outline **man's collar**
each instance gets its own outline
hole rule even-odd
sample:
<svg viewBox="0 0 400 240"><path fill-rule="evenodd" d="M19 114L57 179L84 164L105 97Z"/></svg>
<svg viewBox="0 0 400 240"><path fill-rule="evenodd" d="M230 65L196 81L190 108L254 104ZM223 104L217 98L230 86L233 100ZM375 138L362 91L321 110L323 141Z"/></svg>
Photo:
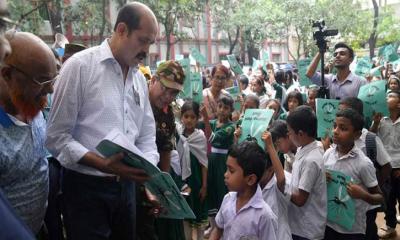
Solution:
<svg viewBox="0 0 400 240"><path fill-rule="evenodd" d="M350 70L350 72L343 82L343 83L347 81L351 82L353 81L353 77L354 75ZM338 81L338 79L337 75L338 74L334 75L334 78L333 76L332 82Z"/></svg>
<svg viewBox="0 0 400 240"><path fill-rule="evenodd" d="M11 126L12 124L13 126L13 122L6 112L4 111L2 107L0 107L0 123L3 127L7 128Z"/></svg>
<svg viewBox="0 0 400 240"><path fill-rule="evenodd" d="M100 56L100 62L110 59L115 59L112 53L111 49L109 45L109 39L105 39L100 46L101 55Z"/></svg>

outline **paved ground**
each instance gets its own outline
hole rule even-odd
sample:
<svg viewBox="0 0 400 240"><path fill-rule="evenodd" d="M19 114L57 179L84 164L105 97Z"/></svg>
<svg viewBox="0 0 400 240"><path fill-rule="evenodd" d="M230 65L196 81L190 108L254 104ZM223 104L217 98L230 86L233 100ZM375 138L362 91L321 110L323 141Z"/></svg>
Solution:
<svg viewBox="0 0 400 240"><path fill-rule="evenodd" d="M385 225L384 214L382 213L378 213L377 220L376 220L378 227L378 228ZM391 237L393 238L389 238L387 239L394 240L400 240L400 224L398 224L396 228L397 232L397 236Z"/></svg>

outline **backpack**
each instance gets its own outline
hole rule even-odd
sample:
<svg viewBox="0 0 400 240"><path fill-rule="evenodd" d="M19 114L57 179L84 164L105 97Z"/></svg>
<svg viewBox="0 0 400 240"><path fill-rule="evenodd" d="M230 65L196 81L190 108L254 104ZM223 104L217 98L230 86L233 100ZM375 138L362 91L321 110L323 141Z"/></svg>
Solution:
<svg viewBox="0 0 400 240"><path fill-rule="evenodd" d="M370 159L373 163L377 171L381 170L382 166L381 167L377 161L377 151L376 138L376 134L371 132L368 132L366 136L365 144L366 146L366 154Z"/></svg>

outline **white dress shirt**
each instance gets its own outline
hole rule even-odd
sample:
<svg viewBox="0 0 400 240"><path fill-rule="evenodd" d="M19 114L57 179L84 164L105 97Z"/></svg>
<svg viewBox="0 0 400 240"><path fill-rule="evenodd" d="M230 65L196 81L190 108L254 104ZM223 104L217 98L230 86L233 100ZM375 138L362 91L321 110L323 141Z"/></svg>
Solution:
<svg viewBox="0 0 400 240"><path fill-rule="evenodd" d="M387 151L391 158L391 164L392 168L400 168L400 118L399 118L394 122L388 117L383 117L380 122L377 135L379 136L383 143Z"/></svg>
<svg viewBox="0 0 400 240"><path fill-rule="evenodd" d="M325 169L323 159L323 150L318 141L313 141L313 142L298 149L295 160L293 164L292 175L290 186L290 192L292 193L296 192L300 189L309 193L306 203L301 208L292 203L289 206L288 214L290 227L293 234L299 236L309 239L323 239L327 220L327 195L325 175Z"/></svg>
<svg viewBox="0 0 400 240"><path fill-rule="evenodd" d="M263 200L261 188L257 185L257 191L249 201L238 211L236 211L237 192L228 192L225 196L220 209L215 219L217 227L224 230L222 240L252 239L273 240L277 240L277 233L278 228L277 223L277 218L267 203Z"/></svg>
<svg viewBox="0 0 400 240"><path fill-rule="evenodd" d="M102 139L113 129L117 129L125 134L150 162L156 165L159 159L155 141L155 123L148 95L148 88L144 76L135 68L130 68L125 81L122 70L112 53L107 39L101 45L85 50L74 55L68 60L62 68L58 79L56 83L53 98L53 103L48 122L46 145L48 149L60 162L66 168L85 174L101 176L109 176L109 175L91 167L77 163L89 151L99 154L95 148Z"/></svg>
<svg viewBox="0 0 400 240"><path fill-rule="evenodd" d="M326 169L339 171L346 175L351 177L353 182L356 183L366 190L373 187L377 186L378 184L376 177L375 168L371 160L355 145L348 153L340 157L336 146L329 148L325 153L323 157ZM359 234L365 234L366 228L366 211L372 207L368 203L360 199L354 199L355 207L355 221L350 231L335 223L328 221L327 225L331 228L340 233Z"/></svg>

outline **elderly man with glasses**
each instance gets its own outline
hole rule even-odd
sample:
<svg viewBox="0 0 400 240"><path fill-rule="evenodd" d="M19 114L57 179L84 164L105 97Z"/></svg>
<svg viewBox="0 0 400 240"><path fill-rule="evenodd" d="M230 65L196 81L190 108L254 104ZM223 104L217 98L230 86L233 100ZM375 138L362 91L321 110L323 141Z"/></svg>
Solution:
<svg viewBox="0 0 400 240"><path fill-rule="evenodd" d="M53 84L57 75L57 70L54 56L50 48L39 38L29 33L11 31L6 33L6 37L11 47L12 53L5 56L4 62L1 66L0 87L0 187L16 212L34 233L38 233L42 225L46 209L48 189L48 170L47 153L44 147L46 124L41 110L47 105L47 95L53 91Z"/></svg>

